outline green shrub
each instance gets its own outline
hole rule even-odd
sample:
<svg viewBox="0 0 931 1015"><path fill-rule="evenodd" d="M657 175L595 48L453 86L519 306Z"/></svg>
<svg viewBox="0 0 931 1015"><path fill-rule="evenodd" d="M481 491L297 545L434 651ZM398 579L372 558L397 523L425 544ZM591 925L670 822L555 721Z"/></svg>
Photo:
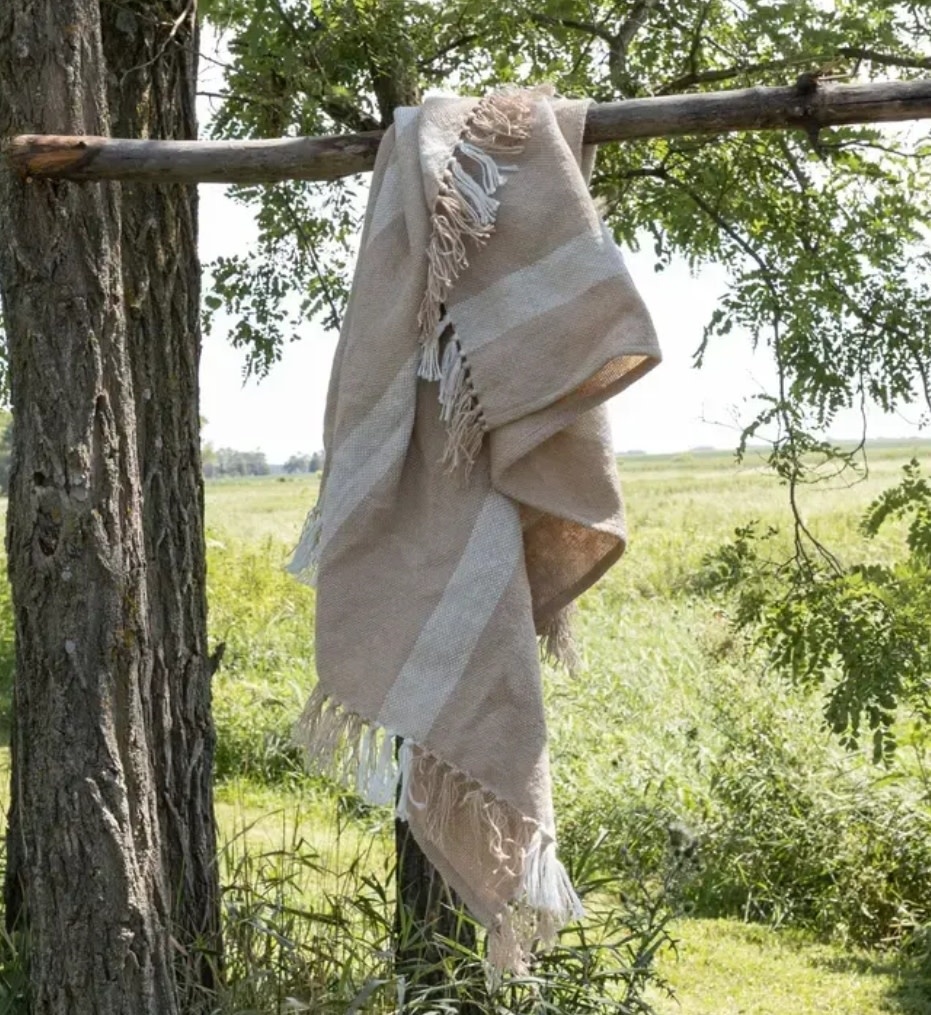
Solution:
<svg viewBox="0 0 931 1015"><path fill-rule="evenodd" d="M823 701L824 720L846 745L856 749L867 730L871 736L874 760L880 761L894 753L898 715L903 708L924 723L931 717L931 491L916 458L904 467L902 480L875 497L861 518L860 531L870 542L890 530L900 532L901 543L891 562L862 553L855 563L841 561L812 538L806 529L796 528L795 550L789 557L773 550L774 527L760 534L754 522L736 530L734 541L707 555L691 581L695 592L717 592L726 598L737 628L751 631L757 642L765 648L769 664L795 685L828 689Z"/></svg>
<svg viewBox="0 0 931 1015"><path fill-rule="evenodd" d="M217 737L214 763L215 779L247 778L262 783L273 783L286 781L303 774L303 761L292 740L292 727L302 705L302 692L296 687L279 687L268 681L256 681L237 676L219 678L215 684L214 715Z"/></svg>
<svg viewBox="0 0 931 1015"><path fill-rule="evenodd" d="M760 703L752 715L723 701L719 706L719 727L726 739L716 758L709 789L715 812L706 827L702 849L702 872L693 894L700 912L798 925L862 945L900 944L931 919L931 814L905 774L873 769L862 756L844 753L826 737L793 737L796 714L777 698L767 709Z"/></svg>
<svg viewBox="0 0 931 1015"><path fill-rule="evenodd" d="M313 592L282 570L286 554L284 546L270 539L256 544L243 544L212 532L208 545L208 584L211 639L224 645L222 664L214 683L214 716L217 733L215 772L217 779L244 777L268 784L289 779L302 773L302 763L290 733L314 682L313 651Z"/></svg>

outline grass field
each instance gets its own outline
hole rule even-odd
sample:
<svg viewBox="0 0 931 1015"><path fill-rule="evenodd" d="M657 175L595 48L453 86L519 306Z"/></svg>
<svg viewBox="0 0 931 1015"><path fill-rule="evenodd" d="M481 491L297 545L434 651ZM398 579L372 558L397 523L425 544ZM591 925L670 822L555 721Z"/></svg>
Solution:
<svg viewBox="0 0 931 1015"><path fill-rule="evenodd" d="M733 631L726 602L689 592L689 581L705 556L751 518L790 534L785 490L751 458L739 466L725 454L696 453L664 457L630 456L619 462L629 517L630 547L623 561L583 598L579 614L580 672L546 674L557 811L566 853L596 835L619 864L633 858L646 872L663 850L656 837L670 821L684 822L699 843L700 869L681 900L694 914L673 924L679 955L662 954L659 968L676 990L675 1002L654 996L657 1012L702 1015L813 1013L931 1015L931 984L920 948L907 954L853 947L871 913L887 903L889 871L909 861L917 872L906 885L930 880L922 829L909 823L928 812L928 787L918 776L926 745L921 737L887 769L877 771L863 756L845 753L821 727L819 697L791 689L767 670L754 646ZM228 645L223 669L217 678L218 808L224 835L239 847L271 848L302 840L333 870L362 850L380 870L390 857L390 821L321 783L302 778L287 733L313 680L313 594L280 571L318 487L314 479L283 477L210 483L207 488L211 634ZM802 506L809 528L841 555L885 560L901 553L901 530L892 529L868 543L857 528L862 511L911 456L931 465L931 444L919 443L873 448L868 474L855 483L834 481L806 492Z"/></svg>

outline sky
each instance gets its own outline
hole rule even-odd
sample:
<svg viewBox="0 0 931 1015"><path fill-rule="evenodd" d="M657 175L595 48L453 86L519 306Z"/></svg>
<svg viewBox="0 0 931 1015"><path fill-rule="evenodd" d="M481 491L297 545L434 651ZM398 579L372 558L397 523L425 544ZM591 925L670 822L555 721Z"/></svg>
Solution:
<svg viewBox="0 0 931 1015"><path fill-rule="evenodd" d="M726 286L725 272L712 268L694 277L684 262L675 262L662 273L655 273L650 252L624 252L629 270L653 318L663 353L663 363L609 403L616 450L666 453L704 446L727 449L737 447L741 425L753 418L755 396L775 388L775 371L768 349L754 351L747 335L738 331L713 341L701 370L693 367L693 356L701 341L703 329ZM202 438L216 447L264 451L271 463L284 463L291 455L322 449L322 424L327 385L337 337L308 320L300 341L286 346L281 360L265 379L243 381L243 353L228 345L229 322L220 315L204 342L201 369L201 414L205 421ZM200 185L200 254L205 266L219 254L245 253L256 233L250 211L231 200L224 185ZM867 410L870 437L915 437L919 432L920 410L886 416L876 407ZM862 423L859 411L840 413L828 436L837 439L859 438ZM200 85L201 91L220 91L216 65L203 61ZM209 121L210 107L201 99L200 122Z"/></svg>
<svg viewBox="0 0 931 1015"><path fill-rule="evenodd" d="M653 318L663 353L663 363L608 404L616 449L664 453L704 446L728 449L736 447L741 423L752 418L754 396L774 386L774 368L768 350L754 351L747 335L736 332L713 341L702 369L693 368L693 354L701 342L702 331L727 283L723 272L712 269L693 277L684 263L675 263L662 273L655 273L650 252L624 253L632 276ZM327 386L337 336L309 321L299 342L286 346L283 357L264 380L243 382L243 353L228 345L228 323L221 316L204 342L201 370L201 414L205 419L204 440L218 447L264 451L271 463L282 463L293 454L322 448L322 422ZM218 254L246 250L255 231L249 211L233 202L221 185L201 185L201 257L205 264ZM869 412L870 437L914 437L918 432L919 410L887 417L876 408ZM840 415L830 434L837 439L857 438L861 429L858 411Z"/></svg>

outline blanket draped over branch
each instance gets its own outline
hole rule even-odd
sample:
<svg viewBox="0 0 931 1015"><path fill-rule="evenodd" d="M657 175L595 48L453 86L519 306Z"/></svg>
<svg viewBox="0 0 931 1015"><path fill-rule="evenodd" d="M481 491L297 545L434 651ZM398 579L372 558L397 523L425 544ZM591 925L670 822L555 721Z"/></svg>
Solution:
<svg viewBox="0 0 931 1015"><path fill-rule="evenodd" d="M626 540L615 460L603 402L653 367L660 357L652 324L586 188L594 151L581 144L587 103L555 100L539 92L504 91L479 99L430 99L420 108L400 108L379 149L352 292L334 364L325 417L326 468L320 500L309 518L290 569L317 584L316 655L319 680L296 730L312 766L344 778L372 802L395 803L427 856L489 931L489 960L500 969L522 970L533 944L550 942L560 925L580 914L580 904L557 855L537 635L557 655L568 650L566 610L622 553Z"/></svg>

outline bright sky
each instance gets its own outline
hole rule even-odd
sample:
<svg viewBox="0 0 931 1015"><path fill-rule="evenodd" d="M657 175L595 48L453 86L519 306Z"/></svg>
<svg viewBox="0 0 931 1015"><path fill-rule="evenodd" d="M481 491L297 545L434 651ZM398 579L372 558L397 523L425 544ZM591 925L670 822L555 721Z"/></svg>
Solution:
<svg viewBox="0 0 931 1015"><path fill-rule="evenodd" d="M665 359L656 369L612 401L610 408L616 449L670 452L701 446L732 448L738 442L739 422L752 418L752 397L773 385L773 366L766 351L754 352L747 337L736 332L714 342L701 370L693 369L692 357L701 340L702 329L724 288L724 272L709 271L692 278L684 264L676 264L660 274L654 273L652 256L641 253L627 255L629 269L654 319ZM300 341L285 348L283 358L264 381L242 383L243 354L230 346L222 318L203 343L201 413L205 418L204 439L217 447L264 451L272 463L282 463L294 453L322 448L322 417L336 336L309 322ZM218 254L246 250L255 231L248 211L229 199L223 186L201 186L201 255L205 264ZM871 437L914 437L921 412L915 411L889 417L874 409L868 416ZM860 415L852 411L839 418L831 436L839 438L859 437Z"/></svg>

